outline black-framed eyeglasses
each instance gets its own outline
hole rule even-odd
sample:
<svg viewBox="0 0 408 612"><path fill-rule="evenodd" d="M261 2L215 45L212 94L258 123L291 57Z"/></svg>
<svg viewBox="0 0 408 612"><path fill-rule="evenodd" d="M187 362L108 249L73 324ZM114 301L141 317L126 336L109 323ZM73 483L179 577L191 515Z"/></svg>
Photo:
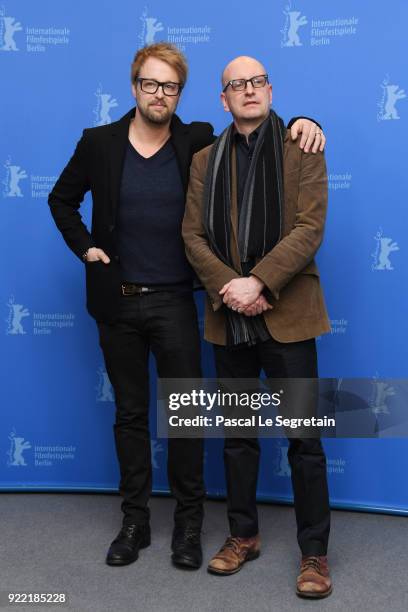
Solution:
<svg viewBox="0 0 408 612"><path fill-rule="evenodd" d="M163 87L162 88L163 93L167 96L177 96L181 91L183 87L180 83L172 82L171 81L165 82L159 82L153 79L138 77L136 77L134 81L140 83L141 90L146 93L152 94L156 93L159 87Z"/></svg>
<svg viewBox="0 0 408 612"><path fill-rule="evenodd" d="M223 93L227 90L230 85L233 91L244 91L247 87L247 83L250 82L254 88L260 88L265 86L268 82L268 74L258 75L253 77L249 79L235 79L231 80L227 83L223 89Z"/></svg>

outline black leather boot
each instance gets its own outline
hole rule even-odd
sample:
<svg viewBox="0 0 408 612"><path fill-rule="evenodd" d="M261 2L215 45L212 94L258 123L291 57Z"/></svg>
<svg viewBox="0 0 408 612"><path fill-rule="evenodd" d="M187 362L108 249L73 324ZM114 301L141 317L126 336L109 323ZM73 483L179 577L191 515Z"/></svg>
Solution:
<svg viewBox="0 0 408 612"><path fill-rule="evenodd" d="M137 560L138 556L139 550L150 545L150 526L145 524L130 524L123 527L115 539L111 544L106 559L107 565L116 566L127 565Z"/></svg>
<svg viewBox="0 0 408 612"><path fill-rule="evenodd" d="M201 539L200 535L201 531L198 527L186 524L188 525L176 525L173 532L172 545L172 563L179 567L193 569L198 569L202 564L202 554Z"/></svg>

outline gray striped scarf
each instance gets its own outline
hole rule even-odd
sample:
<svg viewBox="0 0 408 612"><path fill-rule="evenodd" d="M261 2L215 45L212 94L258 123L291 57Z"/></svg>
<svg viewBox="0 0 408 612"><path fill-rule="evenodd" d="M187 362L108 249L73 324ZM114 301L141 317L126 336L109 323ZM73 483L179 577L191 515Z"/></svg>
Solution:
<svg viewBox="0 0 408 612"><path fill-rule="evenodd" d="M243 276L248 276L256 261L270 251L280 239L281 233L283 198L283 144L285 129L282 119L272 110L269 116L261 125L246 180L238 218L238 247L241 265L236 272ZM211 249L218 258L230 267L234 268L230 252L231 230L231 161L233 141L234 124L231 124L219 137L213 145L209 159L204 189L204 224ZM227 325L227 345L252 344L270 338L263 316L247 317L224 306Z"/></svg>

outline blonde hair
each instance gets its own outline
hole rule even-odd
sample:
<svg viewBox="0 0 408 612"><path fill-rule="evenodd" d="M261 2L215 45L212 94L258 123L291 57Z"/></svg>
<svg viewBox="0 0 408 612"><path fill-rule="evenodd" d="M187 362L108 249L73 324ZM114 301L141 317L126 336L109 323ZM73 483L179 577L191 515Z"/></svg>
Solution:
<svg viewBox="0 0 408 612"><path fill-rule="evenodd" d="M147 59L151 57L158 59L165 62L173 68L177 73L181 84L183 87L187 79L188 68L187 61L184 55L175 45L165 42L160 42L158 43L150 44L138 50L131 65L131 82L133 83L139 75L142 66Z"/></svg>

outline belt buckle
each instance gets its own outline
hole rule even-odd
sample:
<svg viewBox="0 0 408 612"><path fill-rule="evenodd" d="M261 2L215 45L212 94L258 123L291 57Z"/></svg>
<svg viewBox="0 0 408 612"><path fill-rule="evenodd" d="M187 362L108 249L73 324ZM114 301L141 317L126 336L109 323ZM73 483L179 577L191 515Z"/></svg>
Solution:
<svg viewBox="0 0 408 612"><path fill-rule="evenodd" d="M130 284L122 284L121 286L122 290L122 294L123 296L127 296L134 295L136 291L135 290L135 286Z"/></svg>
<svg viewBox="0 0 408 612"><path fill-rule="evenodd" d="M151 292L151 288L144 286L139 286L132 283L126 283L128 284L123 284L121 285L122 291L122 295L127 296L131 296L136 294L140 295L143 294L147 294Z"/></svg>

